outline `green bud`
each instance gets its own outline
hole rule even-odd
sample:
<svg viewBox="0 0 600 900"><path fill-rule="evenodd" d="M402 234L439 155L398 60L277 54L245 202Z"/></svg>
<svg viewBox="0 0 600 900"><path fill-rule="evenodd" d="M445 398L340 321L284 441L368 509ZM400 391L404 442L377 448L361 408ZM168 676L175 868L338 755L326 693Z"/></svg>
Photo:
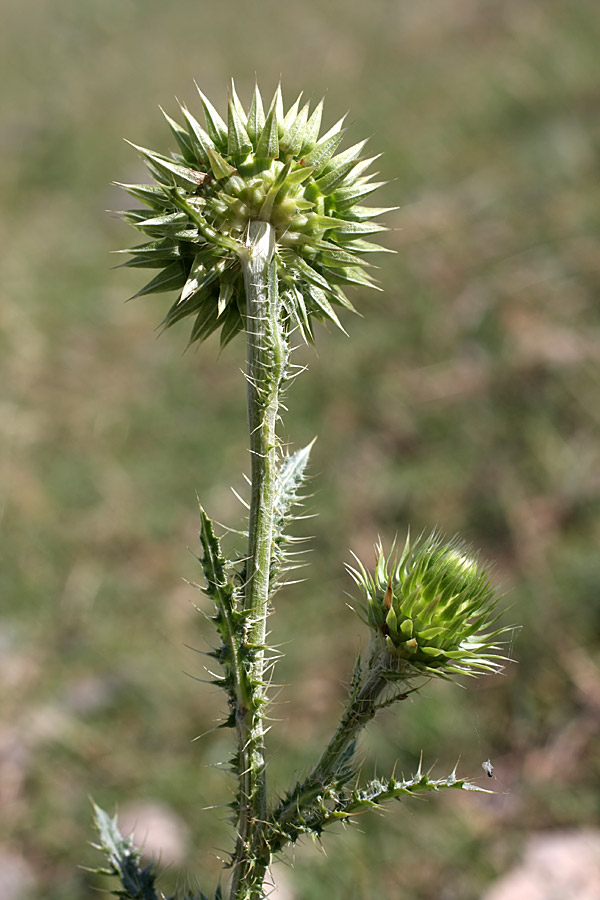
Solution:
<svg viewBox="0 0 600 900"><path fill-rule="evenodd" d="M458 539L446 543L436 533L412 543L408 538L400 557L392 552L387 556L378 544L376 567L371 575L357 559L358 567L347 567L363 595L358 613L372 631L372 660L397 671L403 660L409 664L407 674L423 673L442 675L462 674L475 675L485 672L499 672L506 657L499 654L498 639L512 629L505 627L493 629L498 596L484 568L467 546Z"/></svg>
<svg viewBox="0 0 600 900"><path fill-rule="evenodd" d="M125 219L152 240L126 251L133 257L124 265L135 267L148 266L151 257L153 268L167 270L166 277L160 273L135 295L188 288L179 294L163 321L165 328L186 317L194 317L191 341L202 340L227 321L235 326L222 331L222 344L244 328L245 301L243 275L239 260L251 220L269 221L275 231L275 252L282 305L288 329L298 328L305 340L313 341L312 320L330 321L341 327L333 306L352 308L341 286L355 284L374 286L364 257L378 248L362 238L385 229L368 221L382 211L358 206L361 199L381 185L363 173L374 160L361 157L364 141L337 155L336 151L344 135L341 120L319 139L322 103L310 115L308 103L299 109L299 99L285 115L279 88L265 117L261 95L256 87L248 115L232 87L225 121L200 91L205 127L182 105L183 126L164 113L178 148L168 157L136 145L156 183L152 185L123 185L124 189L152 210L148 215L136 210L124 212ZM206 278L196 280L196 290L190 290L191 267L204 270ZM222 263L216 278L210 277L216 263ZM222 302L225 295L229 316L223 315Z"/></svg>

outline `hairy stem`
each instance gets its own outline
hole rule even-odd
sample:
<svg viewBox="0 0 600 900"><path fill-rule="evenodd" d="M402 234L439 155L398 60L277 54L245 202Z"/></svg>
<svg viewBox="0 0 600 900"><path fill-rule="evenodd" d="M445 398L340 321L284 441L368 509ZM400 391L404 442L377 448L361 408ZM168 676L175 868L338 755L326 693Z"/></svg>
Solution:
<svg viewBox="0 0 600 900"><path fill-rule="evenodd" d="M262 887L270 856L265 840L266 804L266 786L264 748L264 713L266 701L265 667L265 645L277 473L276 434L280 387L286 364L288 349L280 318L273 230L269 222L250 222L246 247L239 253L245 282L247 347L247 399L251 460L251 493L248 554L244 600L246 619L245 643L249 651L247 669L247 696L240 698L236 712L239 784L239 813L230 900L254 900L263 896Z"/></svg>
<svg viewBox="0 0 600 900"><path fill-rule="evenodd" d="M351 760L358 734L374 716L378 708L378 698L389 685L381 667L377 666L370 670L364 683L352 691L337 729L327 745L320 758L306 778L296 786L272 814L274 848L278 849L295 836L295 826L310 817L310 809L333 786L341 787L340 781L347 782L351 774Z"/></svg>

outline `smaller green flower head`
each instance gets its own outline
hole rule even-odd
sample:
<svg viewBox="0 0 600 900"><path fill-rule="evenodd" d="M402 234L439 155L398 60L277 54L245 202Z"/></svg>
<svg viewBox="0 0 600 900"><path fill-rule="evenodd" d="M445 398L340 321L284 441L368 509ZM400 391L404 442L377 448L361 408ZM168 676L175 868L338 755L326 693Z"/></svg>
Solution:
<svg viewBox="0 0 600 900"><path fill-rule="evenodd" d="M481 565L472 555L469 548L458 539L446 543L435 533L425 539L420 539L411 545L409 538L399 558L390 553L386 558L380 544L376 547L377 561L374 573L369 573L358 559L358 568L347 566L364 597L358 613L372 630L375 646L379 648L381 656L408 663L413 675L419 672L441 675L465 674L470 675L500 671L506 658L498 653L498 638L512 629L506 628L493 629L498 597Z"/></svg>
<svg viewBox="0 0 600 900"><path fill-rule="evenodd" d="M231 85L226 122L200 91L205 120L204 126L182 105L183 126L164 114L178 147L169 157L133 144L143 157L155 183L121 185L146 207L125 211L123 217L151 240L122 252L132 257L125 265L159 271L135 296L175 290L178 295L163 323L167 327L188 316L193 319L190 342L201 341L220 327L222 345L244 328L245 300L240 258L250 221L270 222L274 230L279 291L288 328L298 328L306 341L313 340L313 320L339 322L334 306L353 308L344 292L344 285L374 285L365 259L380 248L368 239L385 228L371 220L385 210L360 205L381 184L365 173L374 160L361 157L365 140L337 154L344 132L342 119L320 137L322 102L311 111L308 103L301 105L301 96L285 113L279 87L266 113L257 87L247 114Z"/></svg>

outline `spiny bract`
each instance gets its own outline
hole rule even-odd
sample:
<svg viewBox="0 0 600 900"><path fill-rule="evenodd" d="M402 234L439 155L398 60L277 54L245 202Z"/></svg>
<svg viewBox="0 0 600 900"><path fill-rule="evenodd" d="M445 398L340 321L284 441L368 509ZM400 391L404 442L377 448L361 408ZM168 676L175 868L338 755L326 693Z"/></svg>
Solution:
<svg viewBox="0 0 600 900"><path fill-rule="evenodd" d="M445 544L435 532L429 538L418 540L412 546L408 538L400 558L394 558L393 551L386 557L380 544L376 547L377 559L375 570L372 576L358 560L358 568L347 567L365 597L359 613L372 630L376 655L408 663L410 673L475 675L485 671L498 672L506 658L498 654L498 638L512 629L508 628L493 628L494 619L493 612L499 599L481 565L471 556L469 548L457 538Z"/></svg>
<svg viewBox="0 0 600 900"><path fill-rule="evenodd" d="M297 327L308 342L313 339L312 318L340 323L332 306L352 307L341 286L353 284L374 286L363 256L382 249L367 239L386 228L371 219L387 210L360 206L362 200L382 184L364 174L375 158L361 158L365 140L335 155L344 135L343 118L319 138L323 103L311 111L299 98L285 114L279 87L265 116L260 91L256 89L247 115L231 85L226 123L198 88L204 110L205 129L181 103L184 128L164 113L179 148L170 158L136 145L156 183L120 185L148 208L125 211L122 217L153 240L120 252L133 255L124 265L161 270L135 296L177 290L179 295L162 323L167 327L188 316L194 316L190 343L203 340L220 327L223 346L244 327L245 297L239 256L250 220L269 221L275 230L277 272L283 311L290 329Z"/></svg>

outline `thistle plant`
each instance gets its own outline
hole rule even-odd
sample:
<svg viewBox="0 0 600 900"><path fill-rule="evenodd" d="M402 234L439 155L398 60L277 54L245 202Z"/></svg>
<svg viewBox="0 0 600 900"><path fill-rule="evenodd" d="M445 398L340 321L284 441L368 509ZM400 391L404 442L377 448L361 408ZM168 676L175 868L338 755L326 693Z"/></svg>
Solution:
<svg viewBox="0 0 600 900"><path fill-rule="evenodd" d="M211 895L197 894L197 900L257 900L265 896L265 880L274 857L304 834L319 839L326 827L410 794L448 789L478 790L454 772L435 780L420 768L410 778L373 779L362 784L355 752L360 733L378 712L419 689L427 680L500 671L505 660L501 647L506 629L496 626L497 595L481 563L459 539L446 542L437 534L406 543L402 552L377 546L373 572L357 559L349 569L360 593L355 606L369 636L367 649L357 657L340 723L310 771L279 798L268 794L265 737L271 672L280 653L267 642L267 622L283 572L296 565L297 538L288 533L303 495L311 446L284 454L276 432L284 389L296 372L291 361L292 341L313 342L315 321L342 326L337 311L354 309L345 291L351 285L374 287L369 258L381 248L369 239L386 228L374 220L388 210L361 205L382 184L367 172L376 158L363 157L364 140L340 152L345 133L342 119L321 135L322 102L313 109L300 97L286 112L279 87L266 110L257 87L247 114L232 84L225 120L201 92L204 125L182 104L180 123L164 114L178 149L168 156L135 145L152 176L154 183L121 185L143 205L121 215L148 239L125 251L128 266L158 271L135 296L161 292L177 292L162 324L166 328L185 318L191 318L190 343L200 342L218 330L222 346L241 332L246 341L247 404L250 452L250 499L244 558L226 559L209 514L200 508L201 565L219 645L212 653L220 668L214 682L225 692L226 710L223 725L232 729L235 746L231 768L237 783L233 811L234 843L221 885ZM119 878L118 897L159 900L153 867L141 868L139 851L119 833L117 821L96 807L96 823L108 865L103 871Z"/></svg>

